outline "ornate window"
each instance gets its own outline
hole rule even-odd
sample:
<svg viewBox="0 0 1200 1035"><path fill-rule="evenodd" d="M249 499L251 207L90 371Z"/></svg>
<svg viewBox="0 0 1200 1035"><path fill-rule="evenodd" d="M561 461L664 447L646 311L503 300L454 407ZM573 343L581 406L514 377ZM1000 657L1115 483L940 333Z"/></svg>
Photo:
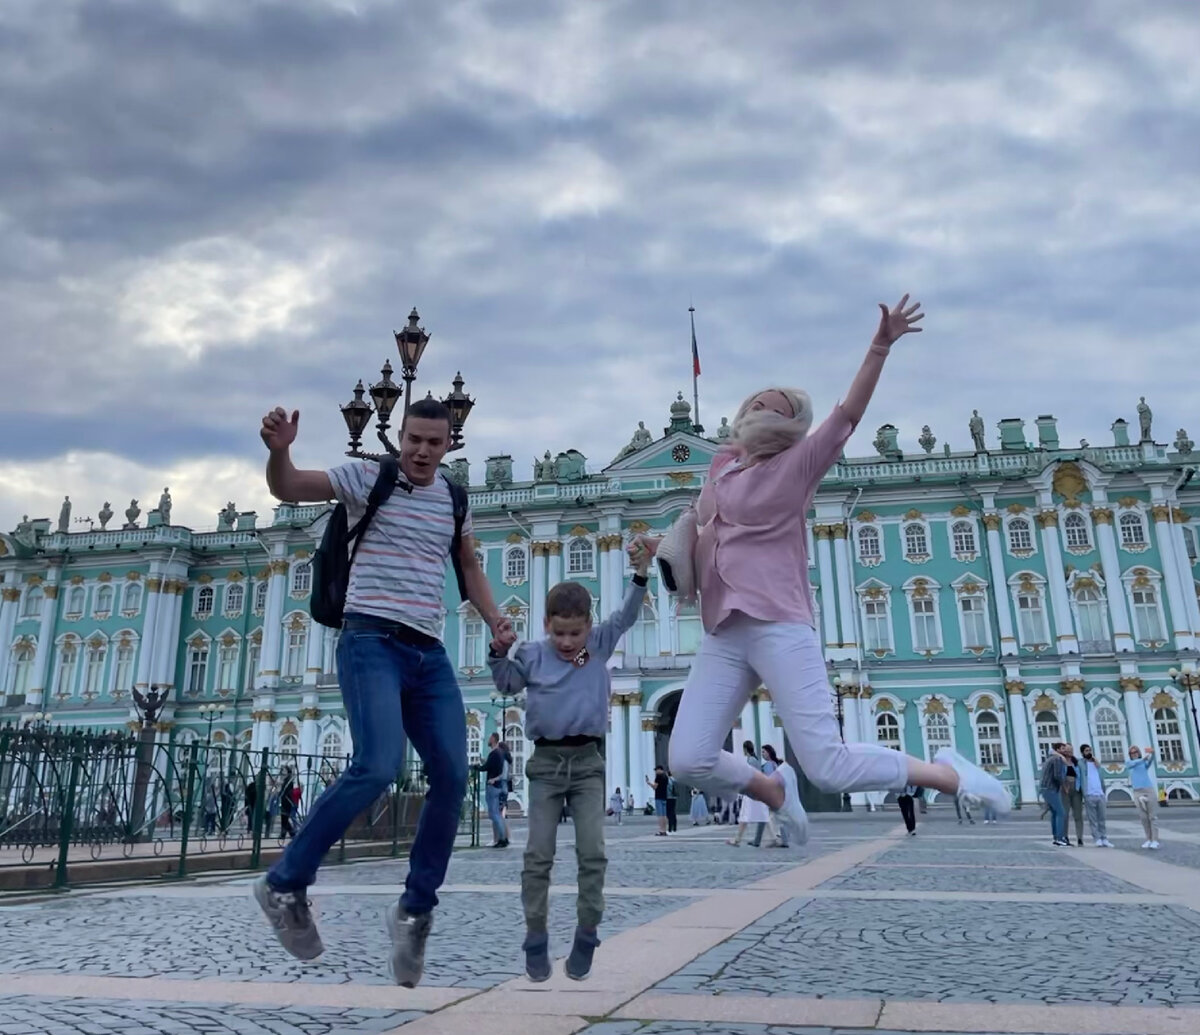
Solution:
<svg viewBox="0 0 1200 1035"><path fill-rule="evenodd" d="M34 585L26 591L22 615L24 619L39 618L41 614L44 598L44 592L40 586Z"/></svg>
<svg viewBox="0 0 1200 1035"><path fill-rule="evenodd" d="M260 664L261 652L261 629L251 636L248 646L245 676L245 690L253 690Z"/></svg>
<svg viewBox="0 0 1200 1035"><path fill-rule="evenodd" d="M1194 564L1197 560L1197 549L1195 533L1191 527L1185 526L1179 526L1185 546L1186 555L1190 563Z"/></svg>
<svg viewBox="0 0 1200 1035"><path fill-rule="evenodd" d="M588 574L594 570L594 551L592 543L586 538L578 537L571 540L568 545L567 556L567 574Z"/></svg>
<svg viewBox="0 0 1200 1035"><path fill-rule="evenodd" d="M297 598L307 597L311 592L312 568L310 561L305 560L296 564L292 570L290 595Z"/></svg>
<svg viewBox="0 0 1200 1035"><path fill-rule="evenodd" d="M1128 511L1121 514L1118 524L1122 548L1137 550L1145 548L1147 544L1144 520L1139 512Z"/></svg>
<svg viewBox="0 0 1200 1035"><path fill-rule="evenodd" d="M898 751L902 751L900 726L898 717L890 711L877 713L875 722L877 743L887 748Z"/></svg>
<svg viewBox="0 0 1200 1035"><path fill-rule="evenodd" d="M660 650L658 631L658 616L652 603L648 598L643 601L637 620L626 635L625 641L627 653L640 658L651 658L658 657Z"/></svg>
<svg viewBox="0 0 1200 1035"><path fill-rule="evenodd" d="M209 642L201 636L197 636L189 644L187 667L187 678L186 691L189 695L198 696L205 692L207 681L207 669L209 657Z"/></svg>
<svg viewBox="0 0 1200 1035"><path fill-rule="evenodd" d="M868 590L862 598L864 649L883 654L892 650L891 626L888 595L880 591ZM873 591L880 595L872 595Z"/></svg>
<svg viewBox="0 0 1200 1035"><path fill-rule="evenodd" d="M507 548L504 555L504 578L507 583L514 584L520 584L525 582L527 577L527 559L526 552L523 546L515 545Z"/></svg>
<svg viewBox="0 0 1200 1035"><path fill-rule="evenodd" d="M933 761L936 757L938 751L945 747L953 747L953 738L948 717L944 712L927 712L924 717L924 730L926 746L926 757L928 761Z"/></svg>
<svg viewBox="0 0 1200 1035"><path fill-rule="evenodd" d="M227 634L221 641L218 651L217 690L232 690L236 688L239 646L236 638L231 634Z"/></svg>
<svg viewBox="0 0 1200 1035"><path fill-rule="evenodd" d="M485 664L486 646L484 622L478 617L465 617L463 624L463 643L460 667L466 669L482 669Z"/></svg>
<svg viewBox="0 0 1200 1035"><path fill-rule="evenodd" d="M215 596L215 590L210 586L202 586L196 594L195 612L198 617L210 617L214 610Z"/></svg>
<svg viewBox="0 0 1200 1035"><path fill-rule="evenodd" d="M228 583L225 592L225 615L234 616L240 615L244 608L245 589L241 582Z"/></svg>
<svg viewBox="0 0 1200 1035"><path fill-rule="evenodd" d="M133 684L133 665L135 654L135 645L129 634L123 634L117 642L113 679L113 690L126 693L131 691Z"/></svg>
<svg viewBox="0 0 1200 1035"><path fill-rule="evenodd" d="M340 731L336 729L329 729L322 737L319 746L319 753L325 760L340 760L344 758L343 740Z"/></svg>
<svg viewBox="0 0 1200 1035"><path fill-rule="evenodd" d="M1159 592L1160 576L1148 568L1134 568L1124 576L1132 615L1134 635L1139 643L1153 645L1165 642L1165 617Z"/></svg>
<svg viewBox="0 0 1200 1035"><path fill-rule="evenodd" d="M1172 707L1161 707L1154 710L1154 729L1157 760L1165 764L1185 764L1185 757L1183 739L1177 710Z"/></svg>
<svg viewBox="0 0 1200 1035"><path fill-rule="evenodd" d="M873 565L883 560L882 547L882 539L879 528L874 525L860 525L856 532L856 542L858 554L858 558L861 563Z"/></svg>
<svg viewBox="0 0 1200 1035"><path fill-rule="evenodd" d="M1081 653L1104 653L1111 649L1111 640L1109 634L1107 605L1097 585L1085 584L1077 586L1073 594L1073 607L1075 614Z"/></svg>
<svg viewBox="0 0 1200 1035"><path fill-rule="evenodd" d="M997 713L989 709L977 712L975 716L975 726L978 761L981 766L1001 767L1005 765L1003 740L1001 723Z"/></svg>
<svg viewBox="0 0 1200 1035"><path fill-rule="evenodd" d="M959 598L961 629L964 649L985 648L990 644L990 632L987 611L987 601L982 591L973 593L963 593Z"/></svg>
<svg viewBox="0 0 1200 1035"><path fill-rule="evenodd" d="M264 580L257 583L254 588L254 596L253 609L256 614L262 614L266 608L269 584Z"/></svg>
<svg viewBox="0 0 1200 1035"><path fill-rule="evenodd" d="M1038 576L1027 573L1021 573L1013 577L1013 597L1017 612L1019 637L1023 647L1030 648L1048 646L1050 641L1045 604L1044 581Z"/></svg>
<svg viewBox="0 0 1200 1035"><path fill-rule="evenodd" d="M953 551L956 555L966 555L972 558L978 553L975 526L968 520L960 520L953 523L951 530L951 535Z"/></svg>
<svg viewBox="0 0 1200 1035"><path fill-rule="evenodd" d="M10 694L16 696L23 696L28 691L33 662L36 652L35 644L29 640L21 640L12 648L11 659Z"/></svg>
<svg viewBox="0 0 1200 1035"><path fill-rule="evenodd" d="M1063 532L1067 550L1075 552L1086 552L1091 549L1090 534L1086 518L1078 512L1073 512L1067 515L1063 523Z"/></svg>
<svg viewBox="0 0 1200 1035"><path fill-rule="evenodd" d="M86 594L84 587L80 586L75 586L70 591L68 598L67 608L65 613L67 617L78 617L82 615L84 610Z"/></svg>
<svg viewBox="0 0 1200 1035"><path fill-rule="evenodd" d="M506 719L502 735L502 739L507 745L512 755L511 776L514 792L521 792L524 787L524 778L526 754L526 739L523 725L517 718L515 712L510 712Z"/></svg>
<svg viewBox="0 0 1200 1035"><path fill-rule="evenodd" d="M64 638L60 643L58 655L58 665L57 694L68 697L73 691L78 661L80 641L73 635Z"/></svg>
<svg viewBox="0 0 1200 1035"><path fill-rule="evenodd" d="M1046 710L1040 710L1035 715L1035 732L1038 749L1039 763L1044 763L1053 749L1052 744L1063 741L1060 723L1057 715L1054 711Z"/></svg>
<svg viewBox="0 0 1200 1035"><path fill-rule="evenodd" d="M938 652L942 650L942 633L938 606L939 588L933 581L925 578L915 578L905 584L904 589L909 604L911 641L913 650L918 653Z"/></svg>
<svg viewBox="0 0 1200 1035"><path fill-rule="evenodd" d="M481 760L482 748L482 731L479 725L467 724L467 738L468 760L469 764L474 766L479 764Z"/></svg>
<svg viewBox="0 0 1200 1035"><path fill-rule="evenodd" d="M903 536L906 560L923 560L929 558L928 532L925 525L920 522L912 521L903 526Z"/></svg>
<svg viewBox="0 0 1200 1035"><path fill-rule="evenodd" d="M1022 557L1031 555L1034 551L1032 527L1028 519L1021 517L1015 517L1009 521L1007 530L1008 536L1009 552L1017 556Z"/></svg>
<svg viewBox="0 0 1200 1035"><path fill-rule="evenodd" d="M121 606L122 614L128 617L135 615L140 611L142 593L140 583L131 580L124 587Z"/></svg>
<svg viewBox="0 0 1200 1035"><path fill-rule="evenodd" d="M304 673L308 631L308 624L305 617L299 613L295 613L285 625L284 630L286 639L284 655L283 678L300 678Z"/></svg>
<svg viewBox="0 0 1200 1035"><path fill-rule="evenodd" d="M114 597L114 590L112 586L108 584L102 584L97 591L94 604L94 610L97 618L107 618L111 613L113 609Z"/></svg>
<svg viewBox="0 0 1200 1035"><path fill-rule="evenodd" d="M693 655L698 651L703 632L699 611L696 605L680 605L677 610L675 623L676 629L676 653L683 655Z"/></svg>
<svg viewBox="0 0 1200 1035"><path fill-rule="evenodd" d="M1123 762L1125 753L1124 745L1125 741L1120 714L1115 708L1109 705L1101 705L1093 710L1091 718L1095 736L1095 754L1101 764L1114 764Z"/></svg>
<svg viewBox="0 0 1200 1035"><path fill-rule="evenodd" d="M102 637L98 635L88 641L84 674L84 694L90 698L98 696L101 691L103 673L107 651L107 641Z"/></svg>

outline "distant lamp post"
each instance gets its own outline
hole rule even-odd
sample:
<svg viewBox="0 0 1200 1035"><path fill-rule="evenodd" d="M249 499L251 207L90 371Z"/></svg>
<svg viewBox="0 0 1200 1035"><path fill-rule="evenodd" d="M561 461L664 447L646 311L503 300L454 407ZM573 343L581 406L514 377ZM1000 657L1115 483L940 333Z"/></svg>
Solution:
<svg viewBox="0 0 1200 1035"><path fill-rule="evenodd" d="M491 702L500 709L499 730L501 740L507 740L507 711L510 705L516 703L518 699L515 695L507 694L497 690L493 690L490 696Z"/></svg>
<svg viewBox="0 0 1200 1035"><path fill-rule="evenodd" d="M836 713L840 738L845 744L844 725L844 712L843 697L848 694L855 694L859 685L851 681L844 681L840 675L834 675L832 682L834 688ZM852 812L850 793L842 793L841 802L842 812Z"/></svg>
<svg viewBox="0 0 1200 1035"><path fill-rule="evenodd" d="M30 716L26 721L25 725L27 729L38 731L43 731L48 730L53 719L52 713L48 712L38 712Z"/></svg>
<svg viewBox="0 0 1200 1035"><path fill-rule="evenodd" d="M1174 683L1187 691L1190 709L1193 719L1193 732L1197 739L1197 744L1200 745L1200 724L1197 720L1197 709L1195 699L1195 691L1200 688L1200 673L1193 670L1187 671L1181 671L1172 667L1167 673Z"/></svg>
<svg viewBox="0 0 1200 1035"><path fill-rule="evenodd" d="M227 708L224 704L203 704L199 708L200 715L207 720L207 724L206 745L211 743L212 728L215 720L222 715Z"/></svg>
<svg viewBox="0 0 1200 1035"><path fill-rule="evenodd" d="M382 366L380 380L368 388L359 380L353 392L353 398L340 408L350 436L348 456L363 459L379 459L384 455L399 457L401 451L391 441L387 434L397 402L403 397L401 421L410 404L412 388L420 361L429 343L430 335L419 324L420 317L415 307L409 314L407 328L393 333L400 357L403 388L392 379L393 369L389 360ZM459 372L452 384L452 392L442 401L451 412L451 442L448 452L463 448L462 430L475 401L464 393L462 376ZM373 413L376 419L376 433L387 454L373 454L362 451L361 440ZM369 394L370 402L363 397Z"/></svg>

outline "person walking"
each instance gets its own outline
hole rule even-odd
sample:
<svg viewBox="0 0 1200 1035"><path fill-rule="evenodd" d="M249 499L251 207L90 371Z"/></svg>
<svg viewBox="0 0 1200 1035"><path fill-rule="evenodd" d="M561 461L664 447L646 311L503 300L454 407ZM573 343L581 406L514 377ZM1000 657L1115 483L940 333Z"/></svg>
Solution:
<svg viewBox="0 0 1200 1035"><path fill-rule="evenodd" d="M828 673L814 621L808 562L806 515L823 476L833 466L865 412L892 345L904 335L920 330L921 309L905 295L892 310L881 304L879 322L867 354L843 402L812 432L813 408L808 393L770 386L746 397L733 420L732 445L717 450L693 512L697 535L691 556L670 555L687 536L672 536L661 568L667 586L691 588L692 579L675 580L675 569L696 575L704 633L688 676L670 742L670 768L685 782L716 791L731 787L781 813L799 845L808 837L796 772L786 763L770 776L722 748L726 737L756 687L766 685L800 765L813 784L829 792L901 788L913 782L947 793L972 792L1005 813L1012 805L1001 782L949 747L930 763L875 744L844 743L830 702Z"/></svg>
<svg viewBox="0 0 1200 1035"><path fill-rule="evenodd" d="M1051 816L1052 842L1055 846L1070 846L1066 834L1066 813L1062 793L1063 782L1067 765L1059 750L1061 743L1053 743L1042 768L1039 787L1042 798Z"/></svg>
<svg viewBox="0 0 1200 1035"><path fill-rule="evenodd" d="M963 824L964 815L970 825L976 825L971 813L971 807L973 803L971 797L965 794L955 794L954 801L959 826Z"/></svg>
<svg viewBox="0 0 1200 1035"><path fill-rule="evenodd" d="M622 825L624 806L624 799L620 787L617 787L614 792L609 801L608 813L614 820L617 825Z"/></svg>
<svg viewBox="0 0 1200 1035"><path fill-rule="evenodd" d="M494 732L489 736L489 753L484 763L485 783L485 801L488 815L493 827L493 841L490 848L505 848L509 846L509 833L506 820L502 813L502 802L504 795L502 786L507 768L498 734Z"/></svg>
<svg viewBox="0 0 1200 1035"><path fill-rule="evenodd" d="M897 797L897 804L901 813L908 835L915 836L916 830L916 812L914 799L919 789L914 785L908 784Z"/></svg>
<svg viewBox="0 0 1200 1035"><path fill-rule="evenodd" d="M253 829L254 815L258 794L256 779L250 778L245 781L243 806L247 833L251 833Z"/></svg>
<svg viewBox="0 0 1200 1035"><path fill-rule="evenodd" d="M706 798L703 792L697 788L691 788L691 803L689 813L693 826L707 825L710 821L709 810Z"/></svg>
<svg viewBox="0 0 1200 1035"><path fill-rule="evenodd" d="M1157 816L1158 804L1156 781L1152 767L1154 753L1152 747L1145 747L1144 752L1135 745L1129 748L1126 766L1134 799L1146 838L1141 848L1155 850L1159 849Z"/></svg>
<svg viewBox="0 0 1200 1035"><path fill-rule="evenodd" d="M677 783L668 768L667 773L668 780L666 805L668 834L677 832Z"/></svg>
<svg viewBox="0 0 1200 1035"><path fill-rule="evenodd" d="M1113 847L1107 838L1106 827L1106 807L1107 803L1100 766L1094 756L1090 745L1085 744L1080 747L1079 776L1089 827L1096 847Z"/></svg>
<svg viewBox="0 0 1200 1035"><path fill-rule="evenodd" d="M1083 846L1083 792L1079 769L1079 761L1074 753L1072 745L1065 743L1060 746L1059 753L1063 756L1066 766L1063 781L1063 801L1068 821L1073 815L1076 834L1076 842L1078 846ZM1069 841L1069 832L1066 837Z"/></svg>
<svg viewBox="0 0 1200 1035"><path fill-rule="evenodd" d="M426 943L456 837L468 776L465 707L453 666L441 640L447 558L453 562L464 595L494 636L511 633L511 621L500 613L473 547L471 516L459 489L438 471L451 442L451 414L445 405L428 397L409 405L401 420L399 461L352 461L325 471L296 469L289 454L298 432L299 412L275 408L263 418L260 435L269 452L265 475L270 492L281 501L317 503L335 499L346 508L347 521L356 529L371 503L389 493L354 544L337 651L337 671L354 750L349 766L312 806L304 825L269 872L253 884L253 894L283 948L297 959L317 959L325 950L311 913L307 892L328 849L341 838L355 818L389 789L403 765L408 740L422 760L428 787L412 844L403 896L384 913L391 946L387 965L395 983L413 988L423 975Z"/></svg>
<svg viewBox="0 0 1200 1035"><path fill-rule="evenodd" d="M655 836L668 836L667 805L668 777L664 766L656 765L653 779L647 777L646 781L648 786L654 790L654 813L658 821L658 830Z"/></svg>
<svg viewBox="0 0 1200 1035"><path fill-rule="evenodd" d="M203 830L204 836L210 836L215 833L217 827L219 782L220 778L218 774L210 774L205 781L203 797L203 813L204 819Z"/></svg>
<svg viewBox="0 0 1200 1035"><path fill-rule="evenodd" d="M784 848L789 848L787 825L779 822L775 811L769 811L768 828L771 839L769 847ZM764 774L769 776L779 769L781 762L773 746L765 743L762 747L761 767Z"/></svg>

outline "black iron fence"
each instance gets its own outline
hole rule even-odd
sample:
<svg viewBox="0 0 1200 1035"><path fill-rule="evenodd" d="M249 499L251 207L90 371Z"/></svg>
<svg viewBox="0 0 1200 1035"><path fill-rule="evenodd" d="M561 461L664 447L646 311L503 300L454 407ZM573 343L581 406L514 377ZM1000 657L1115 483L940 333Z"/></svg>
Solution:
<svg viewBox="0 0 1200 1035"><path fill-rule="evenodd" d="M182 877L203 869L258 869L273 860L305 819L311 806L348 765L348 757L237 748L216 744L162 745L147 734L6 728L0 729L0 889L39 887L149 875ZM389 788L356 818L329 856L332 861L400 853L412 839L428 783L420 761L404 767ZM459 837L472 846L479 845L480 775L472 769L460 817Z"/></svg>

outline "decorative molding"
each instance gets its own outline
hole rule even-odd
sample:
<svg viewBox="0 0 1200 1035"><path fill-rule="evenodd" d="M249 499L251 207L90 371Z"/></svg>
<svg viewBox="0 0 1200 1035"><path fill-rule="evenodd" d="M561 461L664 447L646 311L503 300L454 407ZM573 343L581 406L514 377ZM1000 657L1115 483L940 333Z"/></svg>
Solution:
<svg viewBox="0 0 1200 1035"><path fill-rule="evenodd" d="M983 515L982 519L986 529L989 531L999 531L1003 520L999 514L992 513L988 513Z"/></svg>
<svg viewBox="0 0 1200 1035"><path fill-rule="evenodd" d="M1121 508L1128 509L1136 509L1139 505L1140 501L1136 498L1128 495L1122 497L1118 500L1118 504Z"/></svg>
<svg viewBox="0 0 1200 1035"><path fill-rule="evenodd" d="M276 717L275 711L271 709L259 709L251 712L250 717L253 722L274 722Z"/></svg>
<svg viewBox="0 0 1200 1035"><path fill-rule="evenodd" d="M196 579L197 584L202 586L209 585L213 582L213 575L205 573L198 576Z"/></svg>
<svg viewBox="0 0 1200 1035"><path fill-rule="evenodd" d="M865 523L874 523L877 519L877 515L873 512L869 510L862 510L852 519L858 522Z"/></svg>
<svg viewBox="0 0 1200 1035"><path fill-rule="evenodd" d="M1099 525L1111 525L1113 522L1113 512L1110 508L1104 507L1093 507L1091 511L1091 517L1094 524Z"/></svg>
<svg viewBox="0 0 1200 1035"><path fill-rule="evenodd" d="M822 524L812 526L814 538L818 540L827 540L831 538L833 526Z"/></svg>
<svg viewBox="0 0 1200 1035"><path fill-rule="evenodd" d="M915 520L919 521L924 519L924 516L920 510L916 508L912 508L903 515L905 520L913 521Z"/></svg>
<svg viewBox="0 0 1200 1035"><path fill-rule="evenodd" d="M523 542L523 537L517 532L512 532L506 537L505 542L509 544L518 544Z"/></svg>
<svg viewBox="0 0 1200 1035"><path fill-rule="evenodd" d="M1034 701L1032 707L1035 712L1040 711L1050 711L1057 715L1058 709L1057 702L1043 691Z"/></svg>
<svg viewBox="0 0 1200 1035"><path fill-rule="evenodd" d="M592 531L581 525L575 525L567 534L572 537L586 537L592 535Z"/></svg>
<svg viewBox="0 0 1200 1035"><path fill-rule="evenodd" d="M45 600L53 600L57 599L59 586L55 584L46 584L43 588L43 592Z"/></svg>
<svg viewBox="0 0 1200 1035"><path fill-rule="evenodd" d="M306 707L300 709L297 714L302 721L310 721L318 719L322 713L318 707Z"/></svg>
<svg viewBox="0 0 1200 1035"><path fill-rule="evenodd" d="M642 520L635 520L628 525L628 530L635 534L643 534L650 531L650 525L646 522Z"/></svg>
<svg viewBox="0 0 1200 1035"><path fill-rule="evenodd" d="M80 586L84 584L84 577L81 575L75 575L70 578L69 583L72 586Z"/></svg>
<svg viewBox="0 0 1200 1035"><path fill-rule="evenodd" d="M226 576L226 581L232 583L239 583L243 581L244 577L240 571L231 571Z"/></svg>
<svg viewBox="0 0 1200 1035"><path fill-rule="evenodd" d="M971 508L970 508L965 505L960 503L950 510L950 515L956 518L961 518L968 517L972 512Z"/></svg>
<svg viewBox="0 0 1200 1035"><path fill-rule="evenodd" d="M834 540L843 540L847 538L848 530L845 523L837 523L830 526L831 535Z"/></svg>
<svg viewBox="0 0 1200 1035"><path fill-rule="evenodd" d="M21 596L21 590L14 587L5 587L2 592L2 599L6 602L18 602Z"/></svg>
<svg viewBox="0 0 1200 1035"><path fill-rule="evenodd" d="M1021 695L1025 692L1026 686L1025 681L1018 679L1010 679L1005 681L1004 688L1007 694L1012 695Z"/></svg>
<svg viewBox="0 0 1200 1035"><path fill-rule="evenodd" d="M284 559L274 559L267 566L270 575L275 576L287 575L290 566L288 561Z"/></svg>
<svg viewBox="0 0 1200 1035"><path fill-rule="evenodd" d="M1051 509L1047 509L1040 512L1036 515L1035 520L1039 528L1044 529L1058 527L1059 515L1057 511Z"/></svg>
<svg viewBox="0 0 1200 1035"><path fill-rule="evenodd" d="M689 471L672 471L667 474L668 479L673 485L680 486L691 485L695 480L695 475Z"/></svg>
<svg viewBox="0 0 1200 1035"><path fill-rule="evenodd" d="M1159 691L1153 698L1150 703L1151 709L1177 708L1178 703L1171 695L1164 691Z"/></svg>
<svg viewBox="0 0 1200 1035"><path fill-rule="evenodd" d="M1027 509L1022 503L1011 503L1006 509L1007 513L1014 516L1024 514Z"/></svg>
<svg viewBox="0 0 1200 1035"><path fill-rule="evenodd" d="M1187 511L1180 508L1175 508L1172 512L1172 518L1175 523L1185 524L1189 522L1191 518Z"/></svg>
<svg viewBox="0 0 1200 1035"><path fill-rule="evenodd" d="M311 555L309 551L305 549L298 549L292 556L293 559L297 561L301 561L309 559Z"/></svg>
<svg viewBox="0 0 1200 1035"><path fill-rule="evenodd" d="M643 717L641 721L641 728L643 732L652 732L656 731L657 725L657 718L653 716Z"/></svg>
<svg viewBox="0 0 1200 1035"><path fill-rule="evenodd" d="M1077 677L1071 677L1060 680L1060 687L1064 693L1069 694L1082 693L1086 684L1084 679Z"/></svg>
<svg viewBox="0 0 1200 1035"><path fill-rule="evenodd" d="M1144 680L1138 676L1122 676L1119 680L1119 685L1123 691L1127 691L1140 692L1144 687Z"/></svg>
<svg viewBox="0 0 1200 1035"><path fill-rule="evenodd" d="M550 556L559 556L562 552L562 544L556 541L552 541L547 544L547 551Z"/></svg>
<svg viewBox="0 0 1200 1035"><path fill-rule="evenodd" d="M114 579L110 572L102 572L97 577L97 582L102 583L110 583Z"/></svg>
<svg viewBox="0 0 1200 1035"><path fill-rule="evenodd" d="M45 580L39 574L29 574L25 580L25 584L31 587L35 586L39 586L43 584Z"/></svg>
<svg viewBox="0 0 1200 1035"><path fill-rule="evenodd" d="M1155 522L1168 522L1171 517L1171 508L1167 505L1161 504L1157 504L1151 507L1151 516Z"/></svg>

